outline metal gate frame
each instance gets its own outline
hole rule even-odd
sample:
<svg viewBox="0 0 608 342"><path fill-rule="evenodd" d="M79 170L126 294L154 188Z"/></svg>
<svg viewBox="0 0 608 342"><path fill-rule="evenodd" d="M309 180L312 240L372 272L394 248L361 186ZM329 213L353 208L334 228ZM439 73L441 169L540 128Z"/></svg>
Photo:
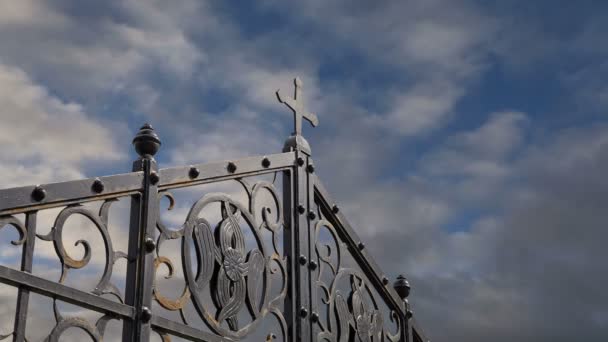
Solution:
<svg viewBox="0 0 608 342"><path fill-rule="evenodd" d="M29 293L36 293L53 299L56 323L47 340L57 342L64 331L73 327L83 329L94 341L101 341L108 321L116 318L123 321L122 341L148 341L153 330L165 341L170 341L170 335L196 341L244 341L264 315L274 314L280 322L283 339L291 341L349 341L348 336L359 341L427 341L411 314L407 300L410 285L402 275L391 286L388 276L382 272L317 176L309 144L301 135L302 118L318 125L318 117L305 111L301 98L301 81L296 78L294 98L287 98L277 91L277 99L291 109L294 115L294 134L287 139L282 153L234 160L160 169L154 157L161 145L161 140L150 125L144 125L132 141L138 156L130 173L63 182L0 190L0 229L11 225L21 237L12 244L23 246L20 270L0 265L0 282L19 288L13 332L0 336L0 341L12 336L14 341L24 341L28 312ZM248 209L220 194L205 196L194 204L186 221L180 231L167 230L160 222L159 201L164 196L171 197L167 190L259 175L279 172L283 177L282 209L283 251L274 251L273 256L262 246L245 256L238 220L243 219L250 225L254 219ZM68 270L85 267L90 257L88 241L78 241L85 249L85 256L79 260L72 259L64 249L62 238L63 223L72 215L83 215L95 225L103 237L107 258L103 275L94 291L87 292L63 285ZM172 264L157 254L159 244L168 239L182 239L182 262L187 265L184 251L190 254L189 245L194 243L198 259L197 275L185 266L186 283L183 296L176 301L171 301L155 293L155 271L159 264ZM107 229L109 208L114 200L126 197L131 198L128 252L115 251ZM55 282L31 274L36 237L45 241L52 241L62 265L62 278ZM197 301L197 310L212 331L206 331L162 317L151 310L153 299L169 310L181 310L186 300ZM262 289L263 299L257 298L259 280L249 274L260 273L264 278L271 258L280 264L285 277L284 289L275 304L269 302ZM338 266L332 266L319 254L317 236L319 229L327 229L335 239L338 252ZM58 300L104 314L94 325L81 317L64 317L55 306ZM36 234L37 211L64 206L49 234ZM215 229L196 215L206 203L214 201L221 203L223 222ZM124 297L110 281L114 262L121 258L127 259L126 287ZM319 275L323 267L332 267L334 278L350 279L352 292L348 294L322 282ZM209 314L196 293L212 282L220 316ZM375 291L390 309L396 332L386 331L371 291ZM254 318L252 323L239 329L234 314L247 305ZM340 253L350 253L361 271L340 267ZM80 205L92 201L103 201L99 212L94 213ZM320 317L319 296L327 297L328 317ZM261 225L275 233L278 225L263 218ZM257 184L248 188L249 200L254 201ZM364 293L371 295L372 305L365 304ZM283 313L273 305L280 302L284 305ZM107 299L104 294L114 295L119 301ZM274 193L280 211L281 206L278 194ZM25 223L16 217L25 213ZM272 185L260 184L273 192ZM278 336L269 334L268 341Z"/></svg>

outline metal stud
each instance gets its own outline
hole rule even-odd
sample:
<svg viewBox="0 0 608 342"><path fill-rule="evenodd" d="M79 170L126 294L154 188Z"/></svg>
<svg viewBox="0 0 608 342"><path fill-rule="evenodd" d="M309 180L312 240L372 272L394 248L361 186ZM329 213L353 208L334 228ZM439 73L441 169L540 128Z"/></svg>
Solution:
<svg viewBox="0 0 608 342"><path fill-rule="evenodd" d="M302 266L306 265L307 261L307 257L303 255L300 255L299 258L299 262Z"/></svg>
<svg viewBox="0 0 608 342"><path fill-rule="evenodd" d="M227 166L227 171L230 173L235 173L237 169L237 167L235 163L231 162L229 162Z"/></svg>
<svg viewBox="0 0 608 342"><path fill-rule="evenodd" d="M407 309L406 318L409 319L413 316L413 310L409 309L408 311Z"/></svg>
<svg viewBox="0 0 608 342"><path fill-rule="evenodd" d="M304 318L308 315L308 311L305 307L301 307L300 310L300 315L303 319Z"/></svg>
<svg viewBox="0 0 608 342"><path fill-rule="evenodd" d="M159 182L160 178L157 172L156 171L152 171L150 174L149 178L150 182L152 185L156 185Z"/></svg>
<svg viewBox="0 0 608 342"><path fill-rule="evenodd" d="M35 187L31 194L32 199L37 202L39 202L43 200L46 196L46 190L44 189L39 185Z"/></svg>
<svg viewBox="0 0 608 342"><path fill-rule="evenodd" d="M363 250L365 248L365 244L363 242L359 242L358 244L358 248L361 250Z"/></svg>
<svg viewBox="0 0 608 342"><path fill-rule="evenodd" d="M338 205L334 204L332 207L332 211L335 215L336 214L338 213L340 209L339 209Z"/></svg>
<svg viewBox="0 0 608 342"><path fill-rule="evenodd" d="M309 164L308 166L307 164L307 171L310 173L314 173L315 169L314 165L313 164Z"/></svg>
<svg viewBox="0 0 608 342"><path fill-rule="evenodd" d="M146 237L145 242L145 248L148 253L150 253L154 251L156 247L156 244L154 240L150 237Z"/></svg>
<svg viewBox="0 0 608 342"><path fill-rule="evenodd" d="M307 216L309 220L313 220L317 217L316 216L315 212L311 210L311 212L310 210Z"/></svg>
<svg viewBox="0 0 608 342"><path fill-rule="evenodd" d="M312 260L311 262L310 260L309 267L311 270L315 270L317 268L317 264L316 261Z"/></svg>
<svg viewBox="0 0 608 342"><path fill-rule="evenodd" d="M298 157L297 160L298 167L299 166L303 166L305 162L303 158L302 157Z"/></svg>
<svg viewBox="0 0 608 342"><path fill-rule="evenodd" d="M142 306L141 318L142 322L146 323L149 322L152 316L152 312L151 311L148 307L144 306L143 308Z"/></svg>
<svg viewBox="0 0 608 342"><path fill-rule="evenodd" d="M188 176L189 174L189 178L193 179L197 178L200 174L200 173L199 169L193 166L192 166L189 171Z"/></svg>
<svg viewBox="0 0 608 342"><path fill-rule="evenodd" d="M301 204L299 204L297 208L299 214L304 214L306 210L306 208Z"/></svg>
<svg viewBox="0 0 608 342"><path fill-rule="evenodd" d="M266 168L270 167L271 163L269 159L267 157L263 157L262 161L262 165L265 169Z"/></svg>
<svg viewBox="0 0 608 342"><path fill-rule="evenodd" d="M318 313L314 312L312 312L310 318L313 323L314 323L318 322L319 318L319 317Z"/></svg>
<svg viewBox="0 0 608 342"><path fill-rule="evenodd" d="M91 187L92 191L96 193L100 193L103 192L104 188L104 185L102 181L98 178L96 178L93 183Z"/></svg>
<svg viewBox="0 0 608 342"><path fill-rule="evenodd" d="M382 280L382 282L385 286L389 284L389 279L387 277L383 277Z"/></svg>

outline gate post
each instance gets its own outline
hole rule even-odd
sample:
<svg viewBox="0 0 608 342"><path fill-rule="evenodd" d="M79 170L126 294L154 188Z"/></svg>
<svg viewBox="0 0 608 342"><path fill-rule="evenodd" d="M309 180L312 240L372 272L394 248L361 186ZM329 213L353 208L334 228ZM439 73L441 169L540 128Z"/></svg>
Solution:
<svg viewBox="0 0 608 342"><path fill-rule="evenodd" d="M294 98L289 98L281 94L279 89L276 93L277 99L291 110L294 116L294 132L285 143L283 152L295 152L296 164L291 175L285 173L283 185L284 191L285 215L287 226L291 228L284 241L285 254L289 256L290 273L293 277L288 290L288 297L286 303L286 311L289 316L290 336L294 336L295 341L315 341L318 333L316 324L310 323L318 318L318 314L313 306L316 305L315 297L316 287L311 278L312 274L309 267L314 246L314 228L313 223L316 218L314 210L314 184L311 175L314 171L309 143L302 137L302 119L306 119L314 126L318 126L318 119L316 115L307 111L304 107L302 96L302 81L298 78L294 78Z"/></svg>
<svg viewBox="0 0 608 342"><path fill-rule="evenodd" d="M154 253L156 245L156 222L158 210L158 187L159 179L157 163L154 156L160 147L161 142L154 130L149 124L144 124L133 140L133 144L140 157L133 163L133 171L143 171L143 185L141 194L132 196L131 205L131 214L129 232L127 276L126 277L125 304L135 307L136 316L133 321L125 320L123 327L123 342L132 341L149 341L150 335L150 321L152 316L151 307L154 270Z"/></svg>
<svg viewBox="0 0 608 342"><path fill-rule="evenodd" d="M301 135L292 135L285 143L283 151L287 152L291 151L295 152L295 166L292 173L285 172L283 185L284 191L284 202L286 226L290 228L285 236L284 246L286 255L288 255L288 265L291 270L289 274L293 276L288 289L288 297L286 303L286 314L288 315L289 335L294 337L295 341L304 342L316 340L313 334L310 318L312 313L311 302L311 295L312 281L309 269L309 263L311 255L311 234L312 228L311 221L314 220L312 208L314 199L312 193L313 186L309 171L314 170L310 160L311 152L308 143Z"/></svg>

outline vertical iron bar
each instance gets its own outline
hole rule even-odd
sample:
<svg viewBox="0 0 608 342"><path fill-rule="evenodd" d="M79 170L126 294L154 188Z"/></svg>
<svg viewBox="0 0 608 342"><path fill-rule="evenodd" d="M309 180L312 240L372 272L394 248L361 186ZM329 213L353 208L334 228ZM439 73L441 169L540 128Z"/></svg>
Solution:
<svg viewBox="0 0 608 342"><path fill-rule="evenodd" d="M295 224L298 218L293 215L298 215L296 207L297 203L294 197L295 191L294 168L283 172L283 205L285 225L283 240L283 254L287 260L287 277L288 284L284 310L285 312L285 317L288 327L287 335L289 340L295 340L294 336L297 336L297 330L298 314L297 310L298 282L298 278L295 273L298 267L298 259L295 246L296 245Z"/></svg>
<svg viewBox="0 0 608 342"><path fill-rule="evenodd" d="M311 334L310 341L317 341L317 337L320 331L317 323L319 315L317 304L317 288L315 274L319 271L319 267L311 267L313 262L320 263L316 260L315 241L315 226L316 222L319 218L314 215L307 215L307 228L308 237L307 235L309 262L308 270L309 274L309 280L310 312L311 318L309 318ZM316 213L315 209L314 192L314 179L312 175L314 171L314 166L311 158L307 155L306 170L306 179L307 183L306 192L308 214ZM317 317L313 320L313 314Z"/></svg>
<svg viewBox="0 0 608 342"><path fill-rule="evenodd" d="M31 273L32 271L34 247L36 235L36 217L37 211L26 213L26 233L27 235L22 250L21 271ZM29 299L29 289L23 287L19 287L18 292L17 302L14 326L14 341L25 341L25 336Z"/></svg>
<svg viewBox="0 0 608 342"><path fill-rule="evenodd" d="M154 270L154 248L156 237L156 220L158 212L158 185L160 181L158 173L158 166L153 156L159 149L161 142L151 126L147 123L140 130L133 141L136 151L141 157L133 163L133 171L144 171L142 194L132 196L131 209L131 216L128 253L129 259L127 270L127 275L125 303L134 307L137 315L133 321L125 320L123 327L123 342L132 341L142 342L149 341L151 326L150 327L153 276Z"/></svg>
<svg viewBox="0 0 608 342"><path fill-rule="evenodd" d="M303 206L305 209L303 213L298 212L295 221L295 233L296 241L295 245L296 249L295 254L295 258L299 259L295 269L297 278L295 280L297 283L296 287L297 293L296 300L297 315L296 323L299 331L297 331L297 341L311 341L309 320L310 310L310 299L309 295L310 283L310 275L308 269L308 261L310 260L309 245L309 235L307 214L309 210L308 200L306 166L307 155L300 150L296 150L296 160L304 159L304 163L301 166L297 161L295 171L295 190L296 206Z"/></svg>
<svg viewBox="0 0 608 342"><path fill-rule="evenodd" d="M310 257L309 242L308 212L309 208L308 197L308 183L306 170L307 162L310 152L307 142L303 147L304 139L300 136L292 136L286 141L284 152L295 151L295 165L289 181L290 188L286 191L294 191L284 195L285 199L290 201L283 204L291 210L285 212L290 215L290 228L289 238L285 241L290 244L288 250L291 281L287 305L290 309L286 311L290 317L289 323L291 327L292 341L305 342L311 341L310 330L310 274L308 270L308 262Z"/></svg>

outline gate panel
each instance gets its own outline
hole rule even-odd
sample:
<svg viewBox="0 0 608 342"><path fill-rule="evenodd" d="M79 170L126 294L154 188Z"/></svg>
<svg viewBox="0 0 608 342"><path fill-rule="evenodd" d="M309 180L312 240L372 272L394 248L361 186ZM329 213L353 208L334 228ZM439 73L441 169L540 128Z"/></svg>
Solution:
<svg viewBox="0 0 608 342"><path fill-rule="evenodd" d="M305 110L301 100L301 82L296 78L294 97L289 99L277 91L278 100L294 112L294 133L286 142L283 153L203 164L159 169L154 158L162 143L150 125L143 125L133 141L138 156L131 173L59 183L0 190L0 229L14 229L20 237L12 245L21 246L19 269L0 265L0 282L18 289L13 331L0 331L0 340L26 341L28 311L32 312L32 293L51 298L55 322L45 340L56 341L68 330L79 329L95 341L102 341L109 321L121 321L123 341L149 341L151 336L158 335L165 342L173 337L195 341L323 341L344 342L409 341L426 338L411 317L407 299L409 285L404 278L398 278L394 289L316 176L309 143L301 136L302 118L318 125L318 118ZM62 269L58 279L33 273L35 251L40 243L52 244ZM121 224L127 247L116 248L109 232L109 215L118 199L130 202L130 220ZM66 223L75 217L91 226L102 241L95 245L82 227L77 225L75 244L84 253L80 258L71 254L65 232ZM73 288L70 283L72 270L100 269L101 275L92 289ZM42 215L56 209L49 232L38 229ZM118 260L127 264L124 280L117 281L112 277ZM103 250L105 263L91 263L93 250ZM65 310L66 303L81 308L76 313ZM226 184L239 187L238 191L217 189ZM169 292L165 281L171 281L174 293ZM170 214L160 205L167 201ZM92 320L89 310L101 316Z"/></svg>
<svg viewBox="0 0 608 342"><path fill-rule="evenodd" d="M27 340L26 331L33 331L38 334L45 334L48 341L57 341L71 328L79 329L96 341L101 340L110 321L117 320L132 320L135 316L134 308L124 304L123 288L125 279L115 275L115 263L128 256L115 245L109 230L109 217L117 201L130 199L122 194L126 191L136 194L141 183L123 183L119 186L111 186L111 178L106 178L106 184L110 190L103 195L99 195L100 179L91 179L75 182L58 183L49 185L49 189L61 189L77 184L86 186L68 189L77 198L61 198L61 192L46 191L47 185L9 189L7 193L20 195L20 208L6 207L6 203L18 203L9 201L3 203L0 212L0 229L17 231L19 239L12 241L12 245L21 246L21 264L18 270L0 264L0 282L16 288L18 292L13 331L0 331L0 339ZM54 313L54 322L49 331L44 333L39 326L28 326L32 318L39 319L41 310ZM33 293L51 299L50 308L32 308ZM37 260L39 270L32 274L36 255L43 257ZM74 227L81 227L77 233L66 238L66 229L73 233ZM91 312L98 312L101 316L92 319ZM5 245L1 249L8 251L13 248ZM4 190L0 190L0 197L5 195ZM54 264L59 264L59 269L53 268ZM82 256L78 256L80 247ZM42 297L37 297L36 304ZM69 245L75 241L74 247Z"/></svg>
<svg viewBox="0 0 608 342"><path fill-rule="evenodd" d="M287 153L270 157L255 158L256 167L247 166L253 159L222 162L222 176L208 178L201 170L211 170L208 165L193 166L182 170L197 176L187 181L163 180L163 175L176 174L176 169L160 170L161 184L157 200L166 199L169 203L169 210L179 210L179 217L165 218L162 210L156 220L157 237L154 252L154 267L156 274L153 280L152 328L164 338L175 336L191 340L219 341L276 339L290 342L287 320L291 317L285 313L287 288L292 282L287 263L288 252L283 242L287 233L281 191L289 184L281 184L281 174L292 172L293 154ZM159 286L164 274L166 278L179 278L172 283L179 291L170 294L170 288ZM271 325L275 328L270 331L266 329Z"/></svg>
<svg viewBox="0 0 608 342"><path fill-rule="evenodd" d="M313 285L316 289L315 297L316 309L321 313L317 319L318 341L350 341L354 339L364 341L406 341L408 327L406 322L407 302L401 299L392 287L387 276L382 273L366 250L363 242L358 237L335 203L330 198L319 179L314 177L314 197L318 218L314 226L314 235L312 239L314 246L313 260L318 266L314 268Z"/></svg>

